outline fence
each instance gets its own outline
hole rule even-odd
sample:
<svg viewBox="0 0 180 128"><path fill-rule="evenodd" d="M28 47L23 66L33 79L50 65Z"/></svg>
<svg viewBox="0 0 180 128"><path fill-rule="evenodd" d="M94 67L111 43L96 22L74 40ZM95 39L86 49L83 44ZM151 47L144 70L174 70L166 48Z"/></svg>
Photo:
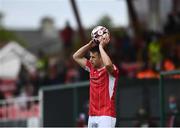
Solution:
<svg viewBox="0 0 180 128"><path fill-rule="evenodd" d="M43 101L41 107L42 105L42 126L49 127L49 126L53 127L58 126L66 126L70 127L72 126L76 126L77 120L79 114L83 113L87 116L87 108L85 108L89 98L89 85L87 81L82 83L77 83L43 88L41 92ZM160 122L160 110L159 87L159 79L147 79L143 80L133 79L121 79L118 84L117 94L116 98L117 118L117 122L116 126L133 126L138 119L136 115L139 108L143 107L146 108L153 121L159 126ZM172 92L177 94L180 90L180 80L168 79L166 82L167 86L167 90L165 93L165 98L167 98Z"/></svg>
<svg viewBox="0 0 180 128"><path fill-rule="evenodd" d="M40 118L39 102L40 100L38 96L36 97L21 97L9 99L4 100L0 100L0 126L8 127L13 126L19 127L19 126L23 127L28 126L39 126L39 116Z"/></svg>
<svg viewBox="0 0 180 128"><path fill-rule="evenodd" d="M39 96L24 99L18 98L0 101L0 127L6 127L10 126L17 127L36 126L51 127L60 126L64 127L67 126L71 127L77 125L77 119L79 114L83 113L86 118L86 122L87 124L88 112L89 86L89 82L83 82L77 83L64 85L60 85L43 88L39 91ZM152 120L156 122L159 127L161 113L160 109L159 84L159 80L157 79L137 80L139 79L120 79L118 83L117 93L116 98L117 120L116 126L126 127L130 126L134 126L138 118L136 115L139 108L144 107L148 112ZM166 99L171 93L176 94L180 98L179 92L180 90L180 79L166 79L166 87L164 93L164 98L165 100L164 105L166 106L165 112L167 112L167 103Z"/></svg>

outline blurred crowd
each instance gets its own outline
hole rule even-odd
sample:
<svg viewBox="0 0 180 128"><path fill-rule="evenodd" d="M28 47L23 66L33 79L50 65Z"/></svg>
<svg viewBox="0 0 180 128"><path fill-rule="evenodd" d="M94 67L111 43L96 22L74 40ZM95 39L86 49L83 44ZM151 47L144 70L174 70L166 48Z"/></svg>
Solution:
<svg viewBox="0 0 180 128"><path fill-rule="evenodd" d="M110 29L111 37L111 41L108 47L108 51L114 63L119 67L120 71L120 77L136 78L140 79L153 78L159 78L159 71L168 71L178 69L180 68L180 17L179 13L175 13L169 14L168 19L164 27L162 32L158 32L150 31L145 29L139 34L133 33L132 28L114 28ZM51 55L46 55L41 49L37 54L38 62L37 60L36 69L34 72L29 72L22 64L22 67L17 80L17 90L15 95L21 95L22 92L26 92L26 95L37 95L38 91L40 87L78 82L88 80L88 73L76 64L72 59L72 54L84 43L79 43L75 42L77 32L72 28L68 22L67 22L65 27L59 31L59 37L61 40L62 46L62 50L59 54ZM89 36L90 41L90 30L86 30ZM172 77L176 78L180 78L178 75Z"/></svg>

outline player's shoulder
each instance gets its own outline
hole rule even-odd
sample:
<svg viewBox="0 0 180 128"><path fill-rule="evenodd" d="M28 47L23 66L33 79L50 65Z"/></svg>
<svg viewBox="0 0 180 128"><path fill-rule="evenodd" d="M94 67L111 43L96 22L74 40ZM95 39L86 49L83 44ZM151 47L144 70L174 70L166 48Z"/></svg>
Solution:
<svg viewBox="0 0 180 128"><path fill-rule="evenodd" d="M119 70L117 66L114 64L113 65L114 70Z"/></svg>
<svg viewBox="0 0 180 128"><path fill-rule="evenodd" d="M111 75L114 77L118 77L119 75L119 71L118 67L114 64L113 65L113 73Z"/></svg>

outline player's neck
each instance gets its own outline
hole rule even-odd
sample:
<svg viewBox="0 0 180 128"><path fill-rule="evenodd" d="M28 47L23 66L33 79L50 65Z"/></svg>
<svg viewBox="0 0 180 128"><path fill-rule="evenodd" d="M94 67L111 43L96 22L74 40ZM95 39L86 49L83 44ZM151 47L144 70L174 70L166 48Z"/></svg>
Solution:
<svg viewBox="0 0 180 128"><path fill-rule="evenodd" d="M100 69L104 67L104 65L102 63L100 66L96 67L96 69Z"/></svg>

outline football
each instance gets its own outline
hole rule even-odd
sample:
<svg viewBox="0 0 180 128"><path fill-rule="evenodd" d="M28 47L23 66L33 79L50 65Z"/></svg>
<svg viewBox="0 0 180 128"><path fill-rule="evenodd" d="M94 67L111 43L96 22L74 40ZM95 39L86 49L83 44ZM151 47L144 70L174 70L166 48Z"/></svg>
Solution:
<svg viewBox="0 0 180 128"><path fill-rule="evenodd" d="M108 29L102 26L98 26L94 28L91 33L91 37L94 42L98 44L99 44L100 40L104 39L105 40L106 40L108 44L110 39L110 34Z"/></svg>

